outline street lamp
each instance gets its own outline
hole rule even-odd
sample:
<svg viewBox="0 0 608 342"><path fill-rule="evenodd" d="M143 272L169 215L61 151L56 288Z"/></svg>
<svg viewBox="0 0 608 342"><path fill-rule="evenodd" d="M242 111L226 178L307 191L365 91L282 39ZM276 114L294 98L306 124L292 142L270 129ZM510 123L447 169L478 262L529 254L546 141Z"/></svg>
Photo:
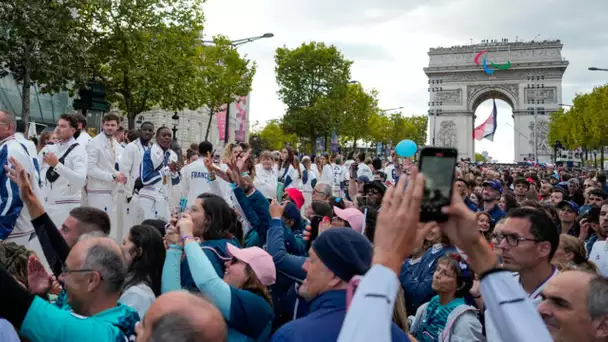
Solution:
<svg viewBox="0 0 608 342"><path fill-rule="evenodd" d="M263 35L246 38L234 40L230 42L232 46L236 48L242 45L262 39L270 38L274 37L274 33L264 33ZM224 144L228 144L229 140L230 124L230 111L231 103L228 103L226 107L226 118L225 131L225 135ZM202 40L203 43L212 44L215 42Z"/></svg>
<svg viewBox="0 0 608 342"><path fill-rule="evenodd" d="M171 118L173 121L173 126L172 130L173 134L173 140L176 141L177 141L177 133L178 129L177 127L179 123L179 117L177 112L177 110Z"/></svg>
<svg viewBox="0 0 608 342"><path fill-rule="evenodd" d="M591 71L608 71L608 69L604 68L593 67L589 67L588 70Z"/></svg>

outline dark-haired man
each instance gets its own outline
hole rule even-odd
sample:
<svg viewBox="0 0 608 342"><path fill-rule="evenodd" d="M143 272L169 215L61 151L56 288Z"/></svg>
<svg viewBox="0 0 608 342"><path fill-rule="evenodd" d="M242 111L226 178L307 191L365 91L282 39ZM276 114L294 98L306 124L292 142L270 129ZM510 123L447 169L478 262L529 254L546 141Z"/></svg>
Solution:
<svg viewBox="0 0 608 342"><path fill-rule="evenodd" d="M497 222L506 215L504 211L497 205L499 201L503 191L502 184L497 180L491 180L483 182L483 190L482 194L483 200L483 210L489 213L492 219L493 223Z"/></svg>
<svg viewBox="0 0 608 342"><path fill-rule="evenodd" d="M67 217L72 209L80 206L82 202L82 190L86 182L87 168L87 156L85 147L79 144L73 136L78 129L78 124L74 115L62 114L59 118L55 132L57 139L57 143L47 146L44 152L41 167L42 190L44 205L48 214L55 225L59 227Z"/></svg>
<svg viewBox="0 0 608 342"><path fill-rule="evenodd" d="M541 302L541 293L549 280L558 273L557 269L552 265L551 260L559 245L559 234L554 225L551 217L546 211L532 208L521 208L510 211L500 232L494 239L499 243L494 246L501 251L503 266L518 273L516 276L530 299L537 305ZM501 341L494 326L499 323L494 321L486 309L486 332L489 341Z"/></svg>
<svg viewBox="0 0 608 342"><path fill-rule="evenodd" d="M85 147L92 138L88 132L87 131L87 120L85 116L83 114L79 113L74 113L76 114L72 114L76 120L78 126L77 131L75 135L75 137L77 141L80 145Z"/></svg>
<svg viewBox="0 0 608 342"><path fill-rule="evenodd" d="M168 222L171 217L171 212L169 206L172 201L173 186L179 184L180 180L179 173L177 169L178 157L176 153L170 149L172 141L172 133L170 128L164 126L157 129L156 136L156 143L152 145L150 149L144 153L141 169L141 178L143 187L140 191L140 207L143 213L143 219L162 219Z"/></svg>
<svg viewBox="0 0 608 342"><path fill-rule="evenodd" d="M209 170L208 167L213 161L209 158L212 158L213 146L209 141L202 141L198 147L198 153L201 157L182 168L182 197L186 198L189 206L191 206L199 195L203 193L211 193L219 196L224 197L224 193L221 189L220 184L216 179L214 170Z"/></svg>
<svg viewBox="0 0 608 342"><path fill-rule="evenodd" d="M151 140L155 133L155 128L153 123L146 121L141 124L139 131L140 134L139 138L128 144L125 149L119 163L119 169L127 178L124 189L124 193L125 197L116 209L122 211L122 231L117 233L117 238L122 239L133 225L140 224L143 220L143 215L140 210L139 203L139 197L134 188L135 182L140 176L140 169L145 151L149 150L151 146Z"/></svg>
<svg viewBox="0 0 608 342"><path fill-rule="evenodd" d="M87 185L88 203L92 206L107 212L110 217L113 226L117 227L117 222L115 210L115 191L118 183L125 184L127 180L126 176L121 172L117 171L118 154L120 146L113 137L118 128L120 119L114 114L107 114L103 119L103 134L99 134L88 143L86 147L88 156ZM113 230L114 235L117 230ZM118 236L112 236L114 239Z"/></svg>
<svg viewBox="0 0 608 342"><path fill-rule="evenodd" d="M521 177L517 177L519 178L516 178L513 184L514 184L514 193L518 203L520 203L526 200L527 198L528 191L530 190L530 185L529 181L525 178Z"/></svg>

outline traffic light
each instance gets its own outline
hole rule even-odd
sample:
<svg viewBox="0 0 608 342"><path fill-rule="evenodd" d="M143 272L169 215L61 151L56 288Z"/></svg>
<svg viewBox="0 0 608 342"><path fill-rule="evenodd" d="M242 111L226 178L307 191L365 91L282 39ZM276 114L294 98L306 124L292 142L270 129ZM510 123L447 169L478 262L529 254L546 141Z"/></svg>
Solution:
<svg viewBox="0 0 608 342"><path fill-rule="evenodd" d="M86 86L79 89L79 99L74 100L73 105L74 109L85 110L89 110L103 112L108 112L110 109L110 103L104 100L106 94L104 85L99 83L93 82L88 82Z"/></svg>

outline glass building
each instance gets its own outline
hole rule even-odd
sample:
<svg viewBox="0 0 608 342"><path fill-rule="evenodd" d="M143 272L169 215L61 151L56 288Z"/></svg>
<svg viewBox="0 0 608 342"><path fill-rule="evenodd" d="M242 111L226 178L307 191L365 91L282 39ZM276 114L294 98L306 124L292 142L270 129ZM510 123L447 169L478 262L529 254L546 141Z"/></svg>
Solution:
<svg viewBox="0 0 608 342"><path fill-rule="evenodd" d="M62 113L74 113L72 105L73 99L67 92L63 92L52 95L41 93L39 87L35 85L31 87L30 98L30 122L36 122L38 133L46 128L50 129L56 126L57 119ZM0 109L7 111L15 115L18 120L21 118L22 108L21 93L22 95L22 85L16 82L11 76L0 78Z"/></svg>

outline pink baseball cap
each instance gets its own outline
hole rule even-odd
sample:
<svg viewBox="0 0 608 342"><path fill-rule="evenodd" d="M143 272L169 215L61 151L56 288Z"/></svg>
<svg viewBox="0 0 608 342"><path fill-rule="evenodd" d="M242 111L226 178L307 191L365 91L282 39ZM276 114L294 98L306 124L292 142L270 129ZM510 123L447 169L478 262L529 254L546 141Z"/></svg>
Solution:
<svg viewBox="0 0 608 342"><path fill-rule="evenodd" d="M250 266L262 284L266 286L269 286L274 284L276 280L276 268L272 256L262 249L258 247L252 247L241 249L227 242L227 250L229 255L239 260L244 262Z"/></svg>
<svg viewBox="0 0 608 342"><path fill-rule="evenodd" d="M351 208L341 209L334 206L333 208L336 215L343 220L347 221L350 225L352 229L360 233L362 232L363 225L364 221L364 214L356 208Z"/></svg>

